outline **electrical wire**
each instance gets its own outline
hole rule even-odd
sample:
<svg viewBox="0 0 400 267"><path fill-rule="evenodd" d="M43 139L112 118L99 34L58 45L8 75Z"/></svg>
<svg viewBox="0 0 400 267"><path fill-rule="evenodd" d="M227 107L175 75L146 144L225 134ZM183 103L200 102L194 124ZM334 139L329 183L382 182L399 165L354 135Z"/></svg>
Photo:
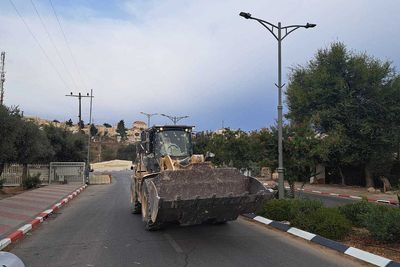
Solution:
<svg viewBox="0 0 400 267"><path fill-rule="evenodd" d="M49 0L49 2L54 14L59 26L61 32L63 36L65 42L70 54L72 60L74 64L76 69L79 76L80 81L85 87L85 88L87 87L82 77L80 70L73 54L64 30L63 29L62 25L56 11L52 2L52 0Z"/></svg>
<svg viewBox="0 0 400 267"><path fill-rule="evenodd" d="M45 56L49 63L55 71L61 80L67 88L68 90L69 88L69 87L67 83L62 76L51 60L46 51L40 43L39 41L19 11L13 1L14 0L9 0L10 4L12 5L16 12L19 17L28 30L31 35L38 45L42 52Z"/></svg>
<svg viewBox="0 0 400 267"><path fill-rule="evenodd" d="M66 71L66 72L70 77L77 90L79 90L78 86L73 76L67 67L65 62L63 59L59 50L50 34L42 18L39 13L33 0L30 0L31 3L33 8L34 8L35 12L39 19L50 41L55 50L58 57L62 63Z"/></svg>

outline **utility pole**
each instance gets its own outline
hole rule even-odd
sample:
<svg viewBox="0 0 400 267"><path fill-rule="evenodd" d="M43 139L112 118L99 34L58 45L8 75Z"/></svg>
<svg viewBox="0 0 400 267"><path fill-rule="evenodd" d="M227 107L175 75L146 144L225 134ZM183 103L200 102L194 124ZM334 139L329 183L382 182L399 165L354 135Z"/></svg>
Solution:
<svg viewBox="0 0 400 267"><path fill-rule="evenodd" d="M240 12L240 16L246 19L256 20L259 23L271 33L278 43L278 84L275 84L278 89L278 104L277 108L278 112L278 170L278 189L279 199L284 199L284 178L283 155L282 137L283 119L282 91L285 84L282 84L282 69L281 44L284 39L291 33L296 30L300 28L314 28L317 24L307 23L304 25L296 25L282 26L280 22L276 25L261 19L253 17L250 13Z"/></svg>
<svg viewBox="0 0 400 267"><path fill-rule="evenodd" d="M3 105L4 101L4 91L5 73L4 67L5 63L5 52L1 52L0 65L1 63L0 76L0 105Z"/></svg>
<svg viewBox="0 0 400 267"><path fill-rule="evenodd" d="M70 95L66 95L64 96L73 97L77 97L79 102L79 109L78 116L79 120L78 124L80 129L84 128L83 127L81 111L81 100L82 98L86 98L88 97L93 98L93 96L89 95L89 93L85 94L87 95L82 95L80 92L76 95L73 94L73 92L71 92Z"/></svg>
<svg viewBox="0 0 400 267"><path fill-rule="evenodd" d="M94 96L93 95L93 89L91 89L90 98L90 105L89 122L88 140L87 157L87 167L89 170L90 172L90 153L91 135L92 117L92 101Z"/></svg>
<svg viewBox="0 0 400 267"><path fill-rule="evenodd" d="M150 119L152 116L159 115L156 113L154 113L150 114L152 113L139 112L142 114L146 116L147 116L148 122L147 126L149 129L151 125L150 124Z"/></svg>
<svg viewBox="0 0 400 267"><path fill-rule="evenodd" d="M177 122L185 118L187 118L190 116L172 116L164 114L159 114L170 119L174 124L175 126L177 123Z"/></svg>

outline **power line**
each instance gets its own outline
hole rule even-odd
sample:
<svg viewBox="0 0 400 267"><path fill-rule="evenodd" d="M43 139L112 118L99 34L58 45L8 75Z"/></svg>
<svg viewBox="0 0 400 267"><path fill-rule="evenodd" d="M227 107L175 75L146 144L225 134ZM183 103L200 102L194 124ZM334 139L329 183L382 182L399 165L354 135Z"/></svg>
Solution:
<svg viewBox="0 0 400 267"><path fill-rule="evenodd" d="M48 55L45 50L42 46L37 38L27 23L22 16L12 0L9 0L10 4L12 5L16 12L19 17L23 23L26 27L29 32L38 45L42 52L45 56L49 63L58 75L60 79L64 84L67 88L69 88L68 84L66 82L63 78L60 73L55 66Z"/></svg>
<svg viewBox="0 0 400 267"><path fill-rule="evenodd" d="M31 3L33 8L34 8L35 12L39 19L50 41L55 50L57 55L62 63L67 73L70 77L72 81L76 88L77 90L78 88L78 86L71 73L67 67L65 63L65 62L61 56L61 54L55 43L48 30L46 26L35 5L33 0L30 0Z"/></svg>
<svg viewBox="0 0 400 267"><path fill-rule="evenodd" d="M71 58L74 64L78 74L80 81L86 89L86 87L87 87L82 77L82 75L79 69L74 56L73 54L67 38L62 26L59 18L52 2L52 0L49 0L49 2L59 26L60 30L62 34L67 47L71 56Z"/></svg>

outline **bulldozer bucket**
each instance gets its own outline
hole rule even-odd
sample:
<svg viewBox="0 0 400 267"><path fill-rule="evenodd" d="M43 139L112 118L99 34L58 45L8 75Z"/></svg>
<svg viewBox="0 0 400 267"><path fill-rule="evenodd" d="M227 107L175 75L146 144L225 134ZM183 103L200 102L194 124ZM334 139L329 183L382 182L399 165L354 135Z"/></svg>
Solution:
<svg viewBox="0 0 400 267"><path fill-rule="evenodd" d="M185 169L161 172L156 176L145 180L145 188L147 196L147 201L146 206L149 218L155 224L162 224L166 222L177 222L182 225L187 225L200 224L204 222L212 222L219 223L231 220L235 220L240 214L253 212L259 208L265 200L272 198L272 193L265 188L259 181L254 178L242 175L236 168L213 168L200 164L190 169Z"/></svg>

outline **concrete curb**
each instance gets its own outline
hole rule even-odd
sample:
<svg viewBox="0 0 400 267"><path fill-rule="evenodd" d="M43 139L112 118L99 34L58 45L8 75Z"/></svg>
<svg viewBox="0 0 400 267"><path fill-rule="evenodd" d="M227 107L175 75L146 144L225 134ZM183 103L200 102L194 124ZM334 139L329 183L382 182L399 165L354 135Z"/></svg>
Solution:
<svg viewBox="0 0 400 267"><path fill-rule="evenodd" d="M316 190L300 188L295 188L296 191L301 191L316 194L325 195L334 197L351 199L362 200L363 198L359 196L350 195L344 194L332 193L328 192L324 192ZM396 205L394 206L400 205L400 203L393 201L381 199L367 198L367 201L369 202L386 203L384 204ZM285 186L285 189L290 189L290 187ZM264 186L267 186L267 184L264 184Z"/></svg>
<svg viewBox="0 0 400 267"><path fill-rule="evenodd" d="M20 239L28 232L32 229L36 227L46 219L49 215L53 213L59 209L67 203L74 198L80 193L87 187L87 185L83 185L83 186L68 195L68 196L52 206L51 208L44 211L37 215L38 216L29 223L24 225L17 230L11 233L7 238L3 238L0 242L0 251L6 248L10 244L15 242Z"/></svg>
<svg viewBox="0 0 400 267"><path fill-rule="evenodd" d="M400 263L391 260L359 249L352 247L346 245L323 237L288 225L280 222L271 220L254 214L243 214L242 216L256 221L263 224L268 225L281 231L286 232L306 240L329 248L353 257L363 261L367 262L376 266L389 267L400 267Z"/></svg>

